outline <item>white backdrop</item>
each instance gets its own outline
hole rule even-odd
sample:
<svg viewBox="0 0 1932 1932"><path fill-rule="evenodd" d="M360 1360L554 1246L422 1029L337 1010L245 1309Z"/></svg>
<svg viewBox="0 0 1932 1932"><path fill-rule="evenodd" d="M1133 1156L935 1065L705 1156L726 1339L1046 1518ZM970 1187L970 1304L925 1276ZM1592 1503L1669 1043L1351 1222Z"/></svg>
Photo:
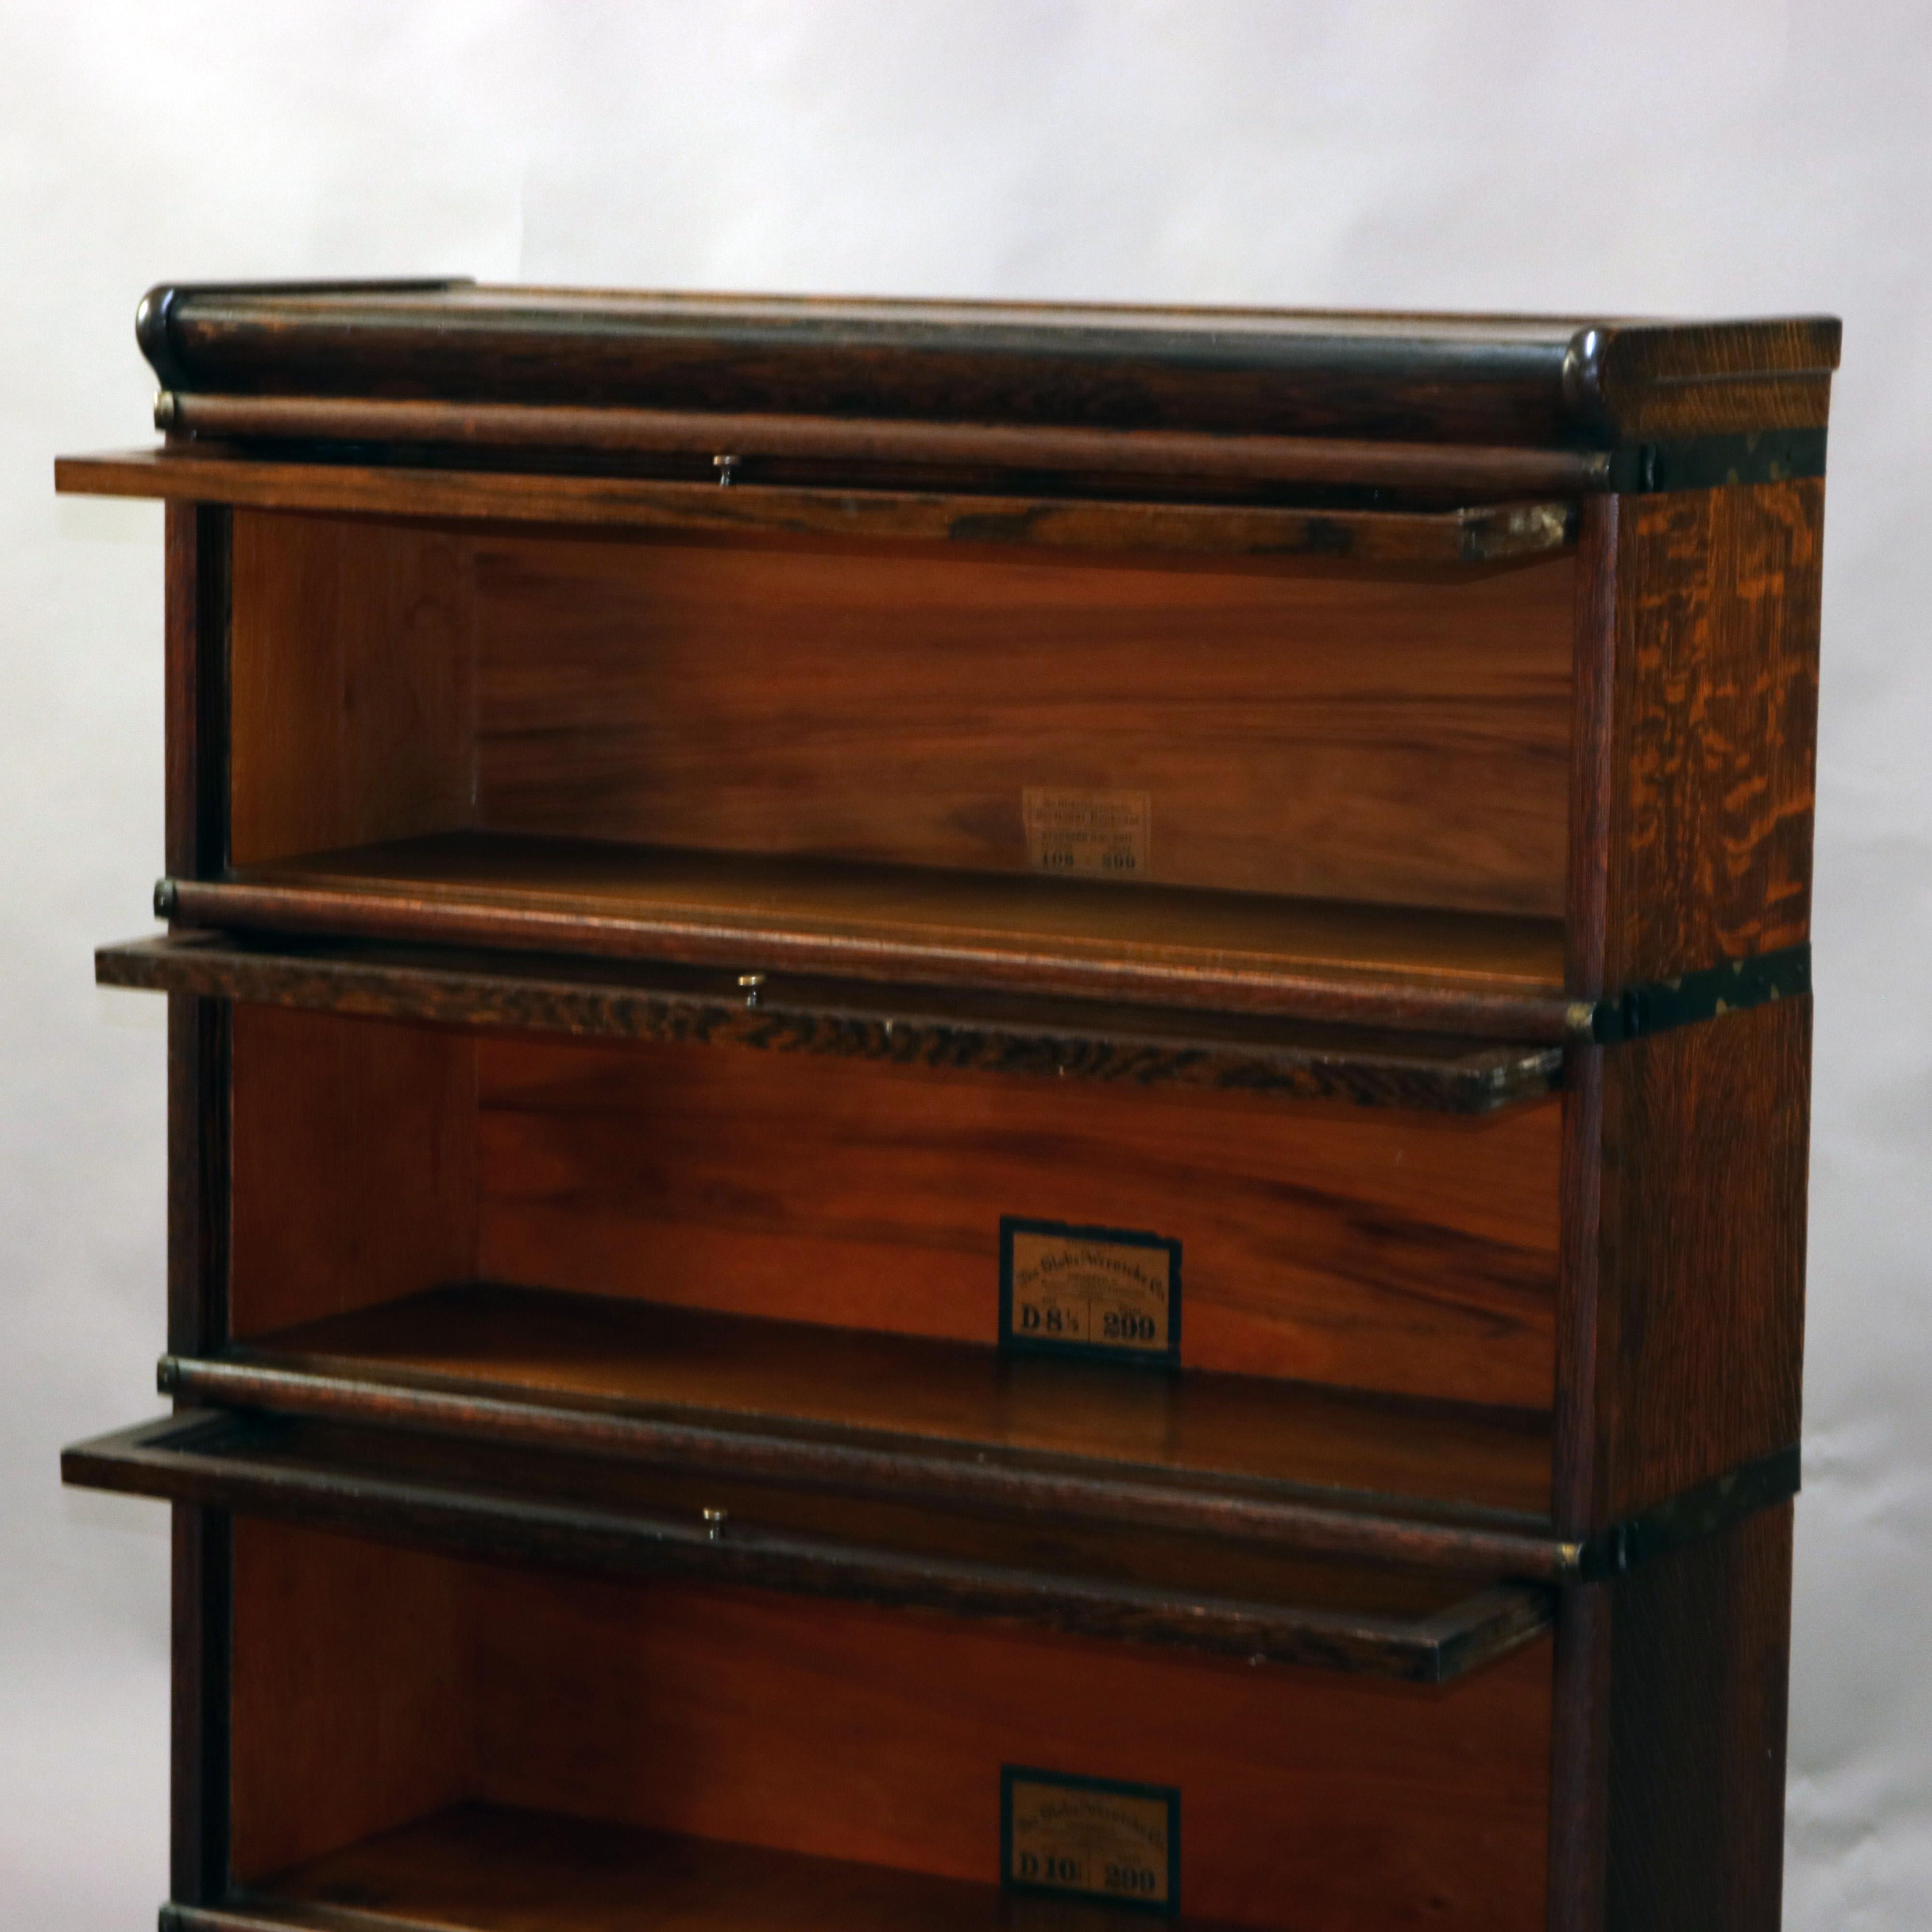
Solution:
<svg viewBox="0 0 1932 1932"><path fill-rule="evenodd" d="M1927 636L1932 8L1861 0L1694 0L1570 9L1514 0L1325 6L1256 0L720 0L346 4L7 0L0 8L0 1922L88 1932L143 1925L165 1890L166 1550L161 1507L62 1494L57 1445L150 1413L163 1315L163 1038L160 1000L92 989L90 946L140 932L161 848L160 512L53 499L52 454L145 440L152 385L130 333L134 299L154 280L465 272L488 278L676 288L1724 314L1831 310L1846 323L1832 442L1817 860L1817 1045L1804 1492L1798 1513L1786 1923L1814 1932L1881 1932L1932 1918L1931 1341L1923 1249L1932 1223L1932 1010L1920 984L1932 949L1932 640Z"/></svg>

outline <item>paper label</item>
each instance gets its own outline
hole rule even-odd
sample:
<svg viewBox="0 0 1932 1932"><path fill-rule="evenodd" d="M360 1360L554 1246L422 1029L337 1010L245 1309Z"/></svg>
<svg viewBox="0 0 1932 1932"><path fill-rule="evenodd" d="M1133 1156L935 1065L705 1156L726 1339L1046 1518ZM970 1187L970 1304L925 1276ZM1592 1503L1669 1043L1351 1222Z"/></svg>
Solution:
<svg viewBox="0 0 1932 1932"><path fill-rule="evenodd" d="M1179 1792L1174 1790L1076 1777L1009 1766L1002 1772L1002 1865L1004 1882L1011 1890L1099 1899L1171 1915L1179 1910Z"/></svg>
<svg viewBox="0 0 1932 1932"><path fill-rule="evenodd" d="M1056 875L1139 880L1150 876L1151 829L1150 795L1144 791L1088 790L1028 788L1022 790L1022 810L1029 867Z"/></svg>
<svg viewBox="0 0 1932 1932"><path fill-rule="evenodd" d="M1000 1345L1006 1349L1128 1358L1161 1365L1179 1361L1180 1338L1180 1243L1152 1234L1007 1216L1000 1222Z"/></svg>

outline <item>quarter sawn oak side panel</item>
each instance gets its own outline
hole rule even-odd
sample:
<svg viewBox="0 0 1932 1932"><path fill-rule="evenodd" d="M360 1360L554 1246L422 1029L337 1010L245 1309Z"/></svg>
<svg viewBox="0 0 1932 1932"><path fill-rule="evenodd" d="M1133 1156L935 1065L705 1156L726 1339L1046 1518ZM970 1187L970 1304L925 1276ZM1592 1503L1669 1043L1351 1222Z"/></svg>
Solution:
<svg viewBox="0 0 1932 1932"><path fill-rule="evenodd" d="M1799 1439L1812 1005L1808 996L1612 1048L1605 1056L1604 1258L1615 1300L1600 1370L1598 1424L1613 1445L1602 1468L1604 1521L1630 1516Z"/></svg>
<svg viewBox="0 0 1932 1932"><path fill-rule="evenodd" d="M1789 1503L1642 1569L1615 1587L1608 1726L1608 1843L1604 1932L1778 1932L1780 1914L1787 1714L1792 1510Z"/></svg>
<svg viewBox="0 0 1932 1932"><path fill-rule="evenodd" d="M1610 986L1637 984L1800 944L1809 938L1824 484L1811 481L1631 498L1622 503L1618 536L1617 749L1622 795L1613 827L1609 932Z"/></svg>

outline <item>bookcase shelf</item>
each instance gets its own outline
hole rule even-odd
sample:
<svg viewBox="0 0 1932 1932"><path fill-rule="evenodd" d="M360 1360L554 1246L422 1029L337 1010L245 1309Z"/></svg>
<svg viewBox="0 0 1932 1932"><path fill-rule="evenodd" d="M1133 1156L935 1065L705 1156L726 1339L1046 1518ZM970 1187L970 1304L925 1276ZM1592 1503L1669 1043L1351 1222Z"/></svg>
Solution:
<svg viewBox="0 0 1932 1932"><path fill-rule="evenodd" d="M458 1284L232 1344L217 1357L164 1358L161 1388L178 1399L604 1455L664 1468L1073 1520L1238 1537L1251 1546L1553 1577L1565 1561L1550 1527L1549 1418L1533 1412L1472 1409L1240 1376L1138 1374L1066 1359L1006 1357L993 1348L488 1284Z"/></svg>
<svg viewBox="0 0 1932 1932"><path fill-rule="evenodd" d="M658 1472L608 1459L302 1419L189 1412L74 1447L64 1459L69 1480L472 1553L650 1577L836 1597L1281 1664L1441 1682L1534 1640L1550 1622L1548 1592L1481 1576L1288 1558L1234 1540L951 1514L921 1506Z"/></svg>
<svg viewBox="0 0 1932 1932"><path fill-rule="evenodd" d="M1562 929L1556 922L1290 901L1177 889L636 848L594 842L460 832L244 868L224 880L164 881L160 902L189 925L504 946L1053 994L1074 994L1165 1005L1560 1042L1580 1024L1562 988Z"/></svg>
<svg viewBox="0 0 1932 1932"><path fill-rule="evenodd" d="M618 1927L710 1928L728 1932L893 1932L911 1924L941 1932L1126 1932L1146 1924L1143 1912L1056 1903L1004 1897L997 1886L484 1804L458 1805L268 1879L217 1906L170 1908L163 1932L390 1932L399 1924L452 1928L450 1932L613 1932Z"/></svg>
<svg viewBox="0 0 1932 1932"><path fill-rule="evenodd" d="M1679 1925L1776 1932L1811 1038L1808 949L1823 472L1837 323L1136 310L596 294L430 284L156 289L140 310L162 447L57 464L57 488L165 503L167 797L158 936L100 950L96 977L170 1002L169 1414L68 1450L64 1479L174 1506L173 1932L799 1931L916 1923L954 1932L1127 1932L1107 1870L1185 1926L1580 1932Z"/></svg>
<svg viewBox="0 0 1932 1932"><path fill-rule="evenodd" d="M752 995L736 974L633 962L206 931L101 948L95 958L99 983L350 1015L590 1038L730 1045L944 1070L978 1070L1141 1087L1176 1086L1481 1115L1549 1095L1561 1082L1561 1048L1197 1010L1180 1011L1091 1001L766 974Z"/></svg>

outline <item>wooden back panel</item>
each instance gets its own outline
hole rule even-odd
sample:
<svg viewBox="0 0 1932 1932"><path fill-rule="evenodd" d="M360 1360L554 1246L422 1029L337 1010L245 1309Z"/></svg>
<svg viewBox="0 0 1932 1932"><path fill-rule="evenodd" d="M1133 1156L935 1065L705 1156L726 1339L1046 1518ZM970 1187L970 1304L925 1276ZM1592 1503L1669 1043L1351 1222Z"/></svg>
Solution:
<svg viewBox="0 0 1932 1932"><path fill-rule="evenodd" d="M450 1030L243 1005L236 1009L234 1053L236 1157L231 1333L241 1338L470 1276L694 1307L989 1344L998 1341L998 1223L1007 1214L1152 1233L1183 1244L1183 1358L1187 1366L1537 1409L1552 1401L1561 1102L1555 1098L1482 1120L1175 1088L1130 1090L1032 1076L941 1071L693 1045L605 1045Z"/></svg>
<svg viewBox="0 0 1932 1932"><path fill-rule="evenodd" d="M1330 1672L1192 1659L1136 1646L1067 1640L768 1594L636 1586L404 1556L298 1531L250 1524L238 1541L235 1688L238 1872L244 1879L463 1796L989 1882L998 1879L999 1768L1011 1762L1179 1787L1182 1795L1183 1898L1190 1918L1260 1927L1406 1922L1527 1932L1544 1922L1552 1655L1545 1642L1443 1689L1396 1686Z"/></svg>
<svg viewBox="0 0 1932 1932"><path fill-rule="evenodd" d="M1167 1089L1119 1092L1079 1083L667 1045L636 1049L489 1036L478 1039L478 1266L485 1277L688 1306L992 1344L998 1340L998 1226L1003 1214L1141 1231L1182 1242L1184 1361L1189 1366L1542 1409L1552 1400L1561 1103L1553 1100L1475 1123L1441 1116Z"/></svg>
<svg viewBox="0 0 1932 1932"><path fill-rule="evenodd" d="M1233 569L1032 561L1005 551L674 547L488 536L477 544L478 796L484 824L662 843L1010 871L1027 865L1021 797L1025 788L1148 792L1154 880L1239 890L1556 914L1562 905L1572 578L1568 556L1510 569L1400 572L1299 560Z"/></svg>
<svg viewBox="0 0 1932 1932"><path fill-rule="evenodd" d="M682 543L475 532L243 511L235 518L232 854L237 864L463 825L712 849L823 855L1000 872L1027 867L1023 790L1146 793L1154 880L1241 891L1558 916L1564 901L1574 563L1568 553L1510 566L1376 567L1319 558L1153 566L1100 557L1044 560L996 545Z"/></svg>

